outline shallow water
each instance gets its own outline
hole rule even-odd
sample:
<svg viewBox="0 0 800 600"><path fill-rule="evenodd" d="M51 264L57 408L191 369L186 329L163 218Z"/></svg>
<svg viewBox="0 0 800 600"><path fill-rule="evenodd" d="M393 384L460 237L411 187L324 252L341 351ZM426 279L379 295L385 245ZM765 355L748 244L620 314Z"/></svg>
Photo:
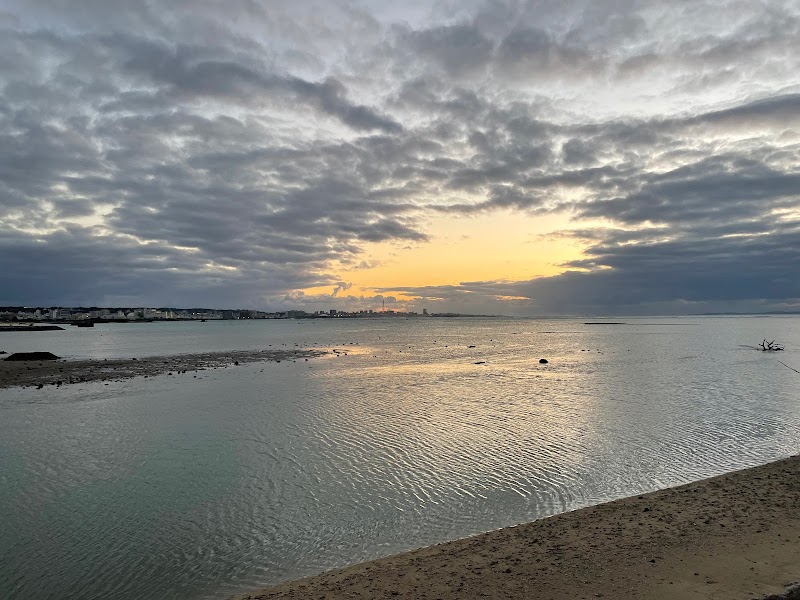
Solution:
<svg viewBox="0 0 800 600"><path fill-rule="evenodd" d="M66 356L121 357L213 350L293 346L338 348L341 354L308 361L256 364L200 373L40 390L0 390L0 598L214 598L314 572L762 463L800 451L800 376L776 361L800 367L800 317L629 319L623 326L590 326L574 320L421 319L102 325L93 329L31 334L1 334L0 347L8 351L49 350ZM752 348L765 337L787 343L787 352L767 355Z"/></svg>

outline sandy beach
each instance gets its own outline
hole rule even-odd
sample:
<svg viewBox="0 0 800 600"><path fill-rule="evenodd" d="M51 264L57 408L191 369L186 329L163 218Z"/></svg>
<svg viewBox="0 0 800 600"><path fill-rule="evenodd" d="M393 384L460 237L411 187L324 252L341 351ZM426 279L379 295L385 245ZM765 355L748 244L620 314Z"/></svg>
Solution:
<svg viewBox="0 0 800 600"><path fill-rule="evenodd" d="M529 523L369 562L237 597L237 600L390 598L431 599L514 598L568 600L600 598L697 600L702 599L734 600L800 598L800 588L793 586L800 578L800 456L690 484L595 506Z"/></svg>
<svg viewBox="0 0 800 600"><path fill-rule="evenodd" d="M230 367L254 362L292 360L306 360L328 354L325 350L316 349L256 350L199 353L163 356L153 356L138 358L101 360L97 359L75 360L31 361L17 362L0 360L0 388L54 385L58 386L91 381L117 381L134 377L146 377L166 374L176 376L203 370Z"/></svg>

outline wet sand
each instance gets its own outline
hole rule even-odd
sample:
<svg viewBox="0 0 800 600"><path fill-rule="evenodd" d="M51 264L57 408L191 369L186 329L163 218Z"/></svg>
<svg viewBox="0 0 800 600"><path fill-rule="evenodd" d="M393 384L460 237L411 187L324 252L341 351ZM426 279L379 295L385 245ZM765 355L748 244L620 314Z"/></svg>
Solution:
<svg viewBox="0 0 800 600"><path fill-rule="evenodd" d="M328 354L325 350L314 349L258 350L200 353L166 356L155 356L129 359L32 361L16 362L0 360L0 388L54 385L58 386L91 381L117 381L134 377L146 377L158 375L177 375L210 369L221 368L256 362L291 360L305 360Z"/></svg>
<svg viewBox="0 0 800 600"><path fill-rule="evenodd" d="M425 599L538 599L569 600L601 598L625 599L728 600L763 598L800 599L800 588L790 586L800 579L800 457L796 457L678 487L595 506L521 525L369 562L237 597L238 600L392 598Z"/></svg>

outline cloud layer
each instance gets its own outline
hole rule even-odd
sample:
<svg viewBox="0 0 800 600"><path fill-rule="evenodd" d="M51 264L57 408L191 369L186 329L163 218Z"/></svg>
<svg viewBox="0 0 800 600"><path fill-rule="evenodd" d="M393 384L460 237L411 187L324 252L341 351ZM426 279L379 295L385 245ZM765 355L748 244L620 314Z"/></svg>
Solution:
<svg viewBox="0 0 800 600"><path fill-rule="evenodd" d="M799 309L800 305L800 67L800 9L795 2L532 2L496 0L388 5L364 0L314 6L304 2L126 2L124 8L95 0L11 1L0 20L0 304L128 304L322 308L334 296L340 308L357 308L371 299L348 295L348 270L374 268L368 249L376 243L427 244L436 252L429 219L443 215L484 215L510 209L526 216L567 215L573 226L551 234L585 248L559 275L515 281L445 282L436 286L385 286L367 291L375 297L405 295L432 309L523 314ZM302 293L325 285L328 296Z"/></svg>

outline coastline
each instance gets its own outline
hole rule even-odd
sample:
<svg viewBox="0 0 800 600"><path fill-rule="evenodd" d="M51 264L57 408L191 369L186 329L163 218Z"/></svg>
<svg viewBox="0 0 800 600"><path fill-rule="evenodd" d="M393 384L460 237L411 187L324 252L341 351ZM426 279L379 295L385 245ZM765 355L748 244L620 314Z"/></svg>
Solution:
<svg viewBox="0 0 800 600"><path fill-rule="evenodd" d="M254 350L211 352L123 359L97 359L34 361L23 361L19 362L0 360L0 389L15 387L43 386L48 385L56 386L95 381L116 381L137 377L147 377L167 374L181 375L194 372L256 362L309 359L329 354L326 350L310 349L270 350Z"/></svg>
<svg viewBox="0 0 800 600"><path fill-rule="evenodd" d="M679 599L799 599L800 588L793 585L800 577L800 455L763 465L639 496L630 497L483 534L391 556L237 596L233 600L375 598L455 599L470 598L530 598L569 600L584 598Z"/></svg>

